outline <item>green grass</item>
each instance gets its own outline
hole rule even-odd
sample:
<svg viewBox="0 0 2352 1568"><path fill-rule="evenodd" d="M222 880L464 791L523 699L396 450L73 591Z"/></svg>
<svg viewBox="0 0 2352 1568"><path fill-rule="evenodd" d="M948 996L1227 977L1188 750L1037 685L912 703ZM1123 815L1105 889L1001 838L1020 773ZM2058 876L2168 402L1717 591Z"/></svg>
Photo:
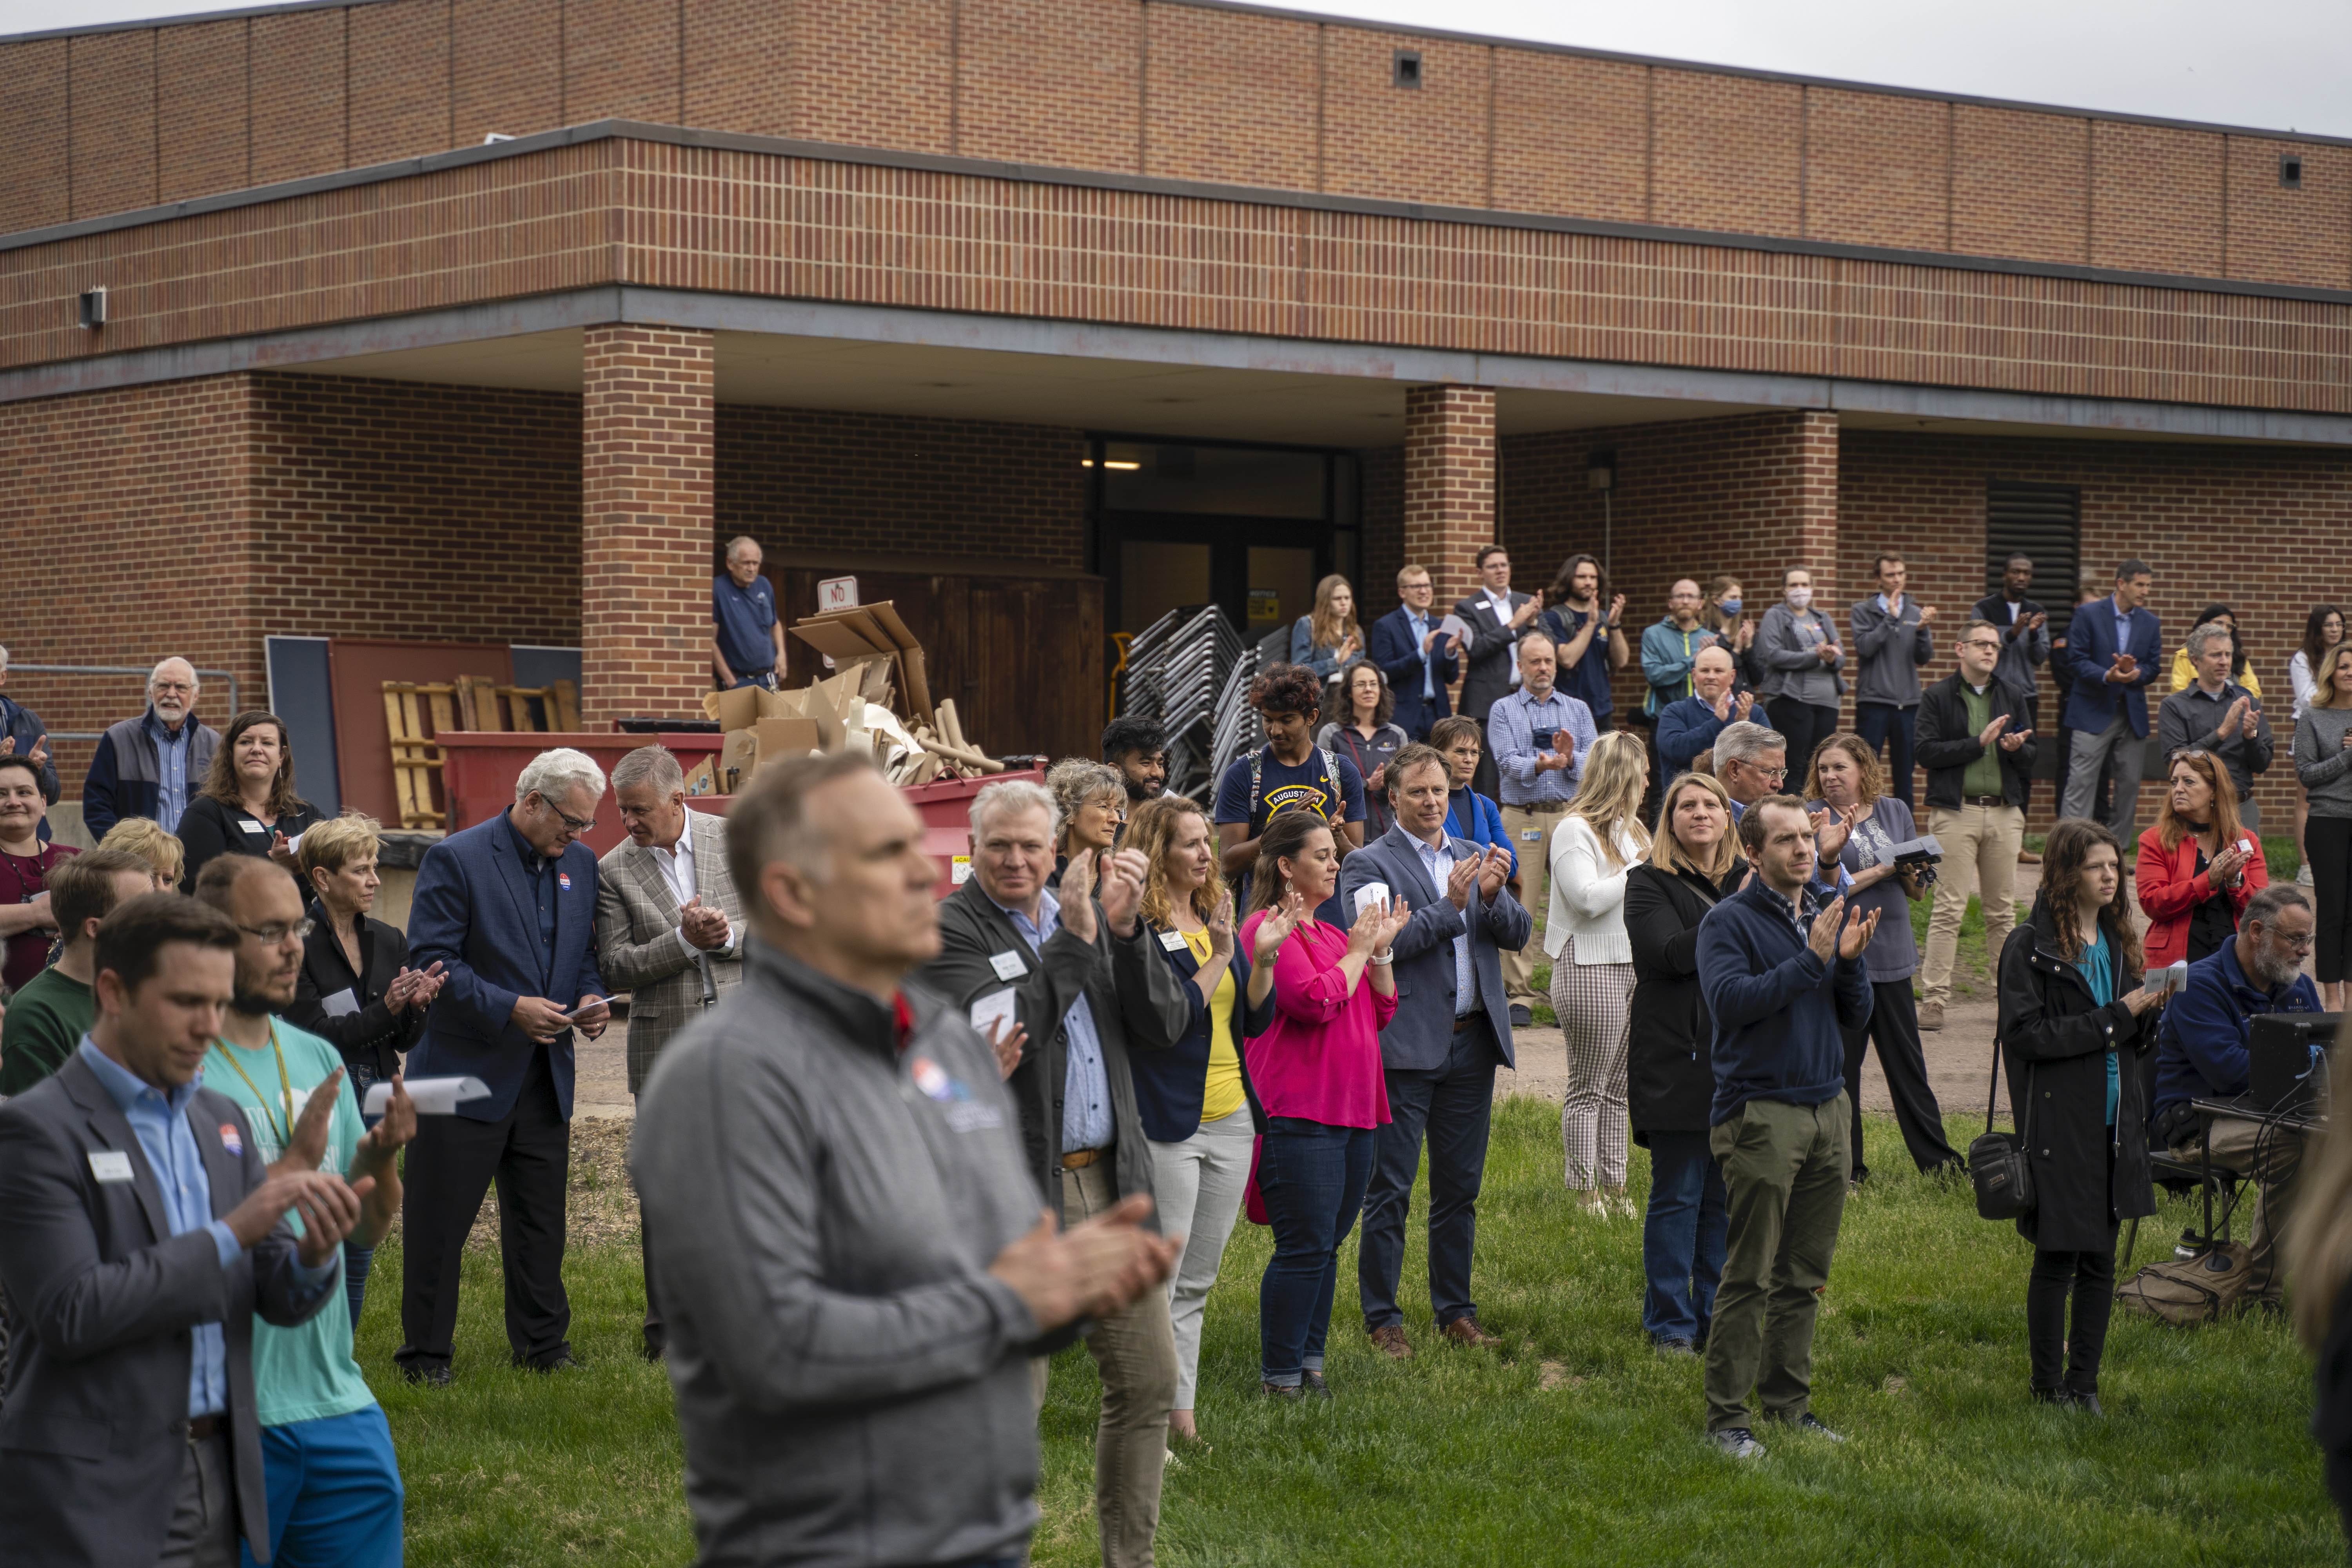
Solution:
<svg viewBox="0 0 2352 1568"><path fill-rule="evenodd" d="M2309 1437L2309 1365L2281 1321L2258 1316L2189 1332L2117 1316L2103 1372L2104 1425L2035 1407L2027 1399L2021 1303L2030 1253L2010 1226L1976 1220L1966 1190L1937 1186L1886 1160L1850 1205L1816 1342L1815 1409L1853 1440L1843 1447L1780 1437L1754 1467L1724 1462L1703 1442L1699 1366L1656 1358L1639 1330L1639 1223L1593 1221L1575 1213L1561 1187L1556 1108L1517 1099L1498 1110L1482 1208L1476 1288L1482 1319L1509 1342L1500 1354L1452 1352L1436 1342L1427 1310L1418 1214L1404 1265L1408 1328L1421 1355L1400 1365L1370 1355L1353 1301L1354 1243L1344 1249L1329 1365L1335 1402L1275 1406L1256 1395L1256 1285L1269 1252L1267 1231L1242 1222L1208 1307L1199 1405L1208 1450L1188 1449L1167 1478L1159 1559L1170 1565L1679 1563L1789 1564L2341 1563L2344 1551ZM634 1354L641 1302L634 1237L612 1230L568 1259L581 1371L549 1380L507 1370L494 1253L469 1254L457 1338L460 1383L447 1391L409 1390L393 1374L399 1248L379 1253L362 1359L389 1411L409 1489L408 1561L436 1564L679 1563L692 1556L667 1382ZM1082 1350L1057 1358L1045 1413L1037 1563L1076 1568L1097 1562L1090 1500L1097 1375ZM2169 1201L2139 1238L2143 1262L2186 1222L2188 1205ZM1874 1118L1868 1138L1891 1152L1897 1132ZM1634 1151L1631 1185L1645 1193L1646 1154Z"/></svg>

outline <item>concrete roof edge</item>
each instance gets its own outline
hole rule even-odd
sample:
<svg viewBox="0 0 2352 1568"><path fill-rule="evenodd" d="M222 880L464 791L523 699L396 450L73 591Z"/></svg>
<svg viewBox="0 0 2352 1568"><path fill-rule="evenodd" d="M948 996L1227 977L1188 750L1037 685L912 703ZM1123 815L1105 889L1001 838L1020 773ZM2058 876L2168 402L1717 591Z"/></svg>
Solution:
<svg viewBox="0 0 2352 1568"><path fill-rule="evenodd" d="M1311 12L1235 0L1143 0L1144 4L1172 5L1384 34L1695 72L1762 81L1921 100L2075 119L2105 121L2194 132L2322 145L2352 146L2352 137L2206 121L1864 81L1622 51ZM205 23L286 13L383 4L388 0L281 0L276 4L0 35L0 45Z"/></svg>
<svg viewBox="0 0 2352 1568"><path fill-rule="evenodd" d="M617 139L1070 186L1408 219L2017 276L2052 278L2117 286L2352 305L2352 290L1900 248L1275 189L856 146L610 119L488 143L0 236L0 253L167 221L396 179L566 146Z"/></svg>

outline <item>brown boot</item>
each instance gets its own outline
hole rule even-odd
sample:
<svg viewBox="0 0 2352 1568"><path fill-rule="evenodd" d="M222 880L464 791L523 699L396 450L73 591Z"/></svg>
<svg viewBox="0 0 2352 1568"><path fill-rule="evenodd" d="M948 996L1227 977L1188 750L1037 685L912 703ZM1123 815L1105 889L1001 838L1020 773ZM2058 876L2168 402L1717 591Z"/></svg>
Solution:
<svg viewBox="0 0 2352 1568"><path fill-rule="evenodd" d="M2042 863L2042 856L2037 853L2021 847L2019 852L2018 859L2021 864L2036 865Z"/></svg>
<svg viewBox="0 0 2352 1568"><path fill-rule="evenodd" d="M1391 1360L1401 1361L1412 1358L1415 1352L1408 1341L1401 1324L1389 1324L1369 1330L1370 1339L1376 1349Z"/></svg>
<svg viewBox="0 0 2352 1568"><path fill-rule="evenodd" d="M1463 1317L1444 1325L1441 1331L1442 1337L1450 1342L1467 1348L1485 1349L1501 1346L1505 1342L1500 1337L1490 1334L1482 1329L1474 1317Z"/></svg>
<svg viewBox="0 0 2352 1568"><path fill-rule="evenodd" d="M1945 1007L1942 1003L1924 1002L1918 1005L1916 1011L1918 1027L1923 1031L1941 1031L1945 1026Z"/></svg>

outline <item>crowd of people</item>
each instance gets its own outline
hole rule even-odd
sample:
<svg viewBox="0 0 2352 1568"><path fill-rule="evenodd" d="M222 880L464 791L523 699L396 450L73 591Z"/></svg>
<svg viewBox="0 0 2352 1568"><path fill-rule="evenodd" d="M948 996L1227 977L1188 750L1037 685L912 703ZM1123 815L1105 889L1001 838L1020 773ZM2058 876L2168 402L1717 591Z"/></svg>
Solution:
<svg viewBox="0 0 2352 1568"><path fill-rule="evenodd" d="M605 772L566 748L530 760L508 810L425 850L404 928L376 918L381 829L299 795L286 721L259 710L205 727L187 660L156 665L145 711L108 730L83 783L83 852L49 833L57 781L37 715L0 709L0 927L10 993L0 1035L0 1319L10 1331L0 1502L30 1561L397 1563L403 1489L389 1428L352 1352L374 1248L400 1218L399 1373L429 1388L456 1384L459 1256L493 1184L513 1364L553 1375L574 1365L562 1269L576 1043L602 1036L625 994L646 1300L641 1349L672 1377L705 1559L1013 1564L1026 1550L1049 1359L1082 1342L1100 1373L1094 1500L1108 1565L1151 1563L1169 1455L1202 1439L1202 1329L1232 1234L1245 1215L1272 1232L1257 1294L1259 1393L1274 1401L1341 1397L1328 1357L1344 1244L1356 1234L1357 1313L1377 1354L1413 1359L1402 1261L1423 1169L1429 1310L1438 1345L1475 1354L1507 1342L1477 1304L1476 1226L1497 1074L1546 1006L1566 1037L1560 1163L1578 1223L1641 1225L1640 1324L1661 1354L1703 1362L1700 1421L1724 1455L1752 1459L1770 1436L1843 1442L1811 1405L1811 1334L1849 1194L1869 1179L1858 1101L1874 1046L1907 1156L1922 1173L1958 1179L1922 1038L1945 1026L1963 908L1979 897L1999 984L1996 1037L2041 1199L2027 1215L2025 1393L2094 1415L2120 1224L2154 1212L2151 1158L2210 1159L2254 1184L2250 1299L2279 1306L2294 1262L2303 1331L2352 1386L2341 1197L2352 1184L2352 1137L2313 1152L2242 1097L2254 1018L2340 1005L2352 896L2352 673L2340 611L2320 605L2289 673L2311 894L2269 878L2252 795L2276 746L2232 614L2214 605L2180 644L2171 693L2147 708L2163 647L2145 563L2127 560L2053 637L2024 559L1957 626L1916 600L1894 553L1841 628L1797 566L1759 617L1734 578L1683 579L1635 638L1601 561L1577 554L1539 595L1513 590L1508 552L1488 546L1450 624L1418 564L1367 630L1349 583L1332 577L1249 694L1266 734L1200 802L1167 792L1166 736L1144 719L1113 721L1094 757L984 786L971 802L971 875L942 900L915 813L866 758L814 755L764 767L724 817L690 810L677 758L646 745ZM2061 674L2059 818L2038 857L2025 847L2043 667ZM753 603L714 642L714 674L771 680ZM2154 825L2137 832L2137 783L2152 733L2170 771ZM608 796L628 838L601 858L583 844ZM1611 692L1638 654L1644 698L1621 715ZM2040 861L2030 916L2013 914L2017 866ZM409 1087L462 1078L485 1092L455 1101ZM2331 1451L2331 1479L2352 1497L2351 1441ZM1632 1145L1650 1152L1645 1202L1628 1181Z"/></svg>

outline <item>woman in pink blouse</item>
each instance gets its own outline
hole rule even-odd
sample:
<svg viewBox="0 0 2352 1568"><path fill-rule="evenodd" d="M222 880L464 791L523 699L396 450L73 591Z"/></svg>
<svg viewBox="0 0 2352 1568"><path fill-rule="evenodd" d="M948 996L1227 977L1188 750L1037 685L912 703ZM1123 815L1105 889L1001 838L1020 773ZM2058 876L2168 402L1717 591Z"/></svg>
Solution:
<svg viewBox="0 0 2352 1568"><path fill-rule="evenodd" d="M1248 1004L1256 1008L1272 989L1275 1024L1246 1042L1246 1064L1265 1113L1256 1183L1274 1231L1275 1250L1261 1284L1262 1383L1266 1394L1288 1398L1328 1392L1321 1373L1341 1244L1356 1222L1371 1170L1375 1127L1391 1121L1378 1035L1397 1010L1390 947L1409 913L1402 899L1390 910L1368 906L1345 931L1311 918L1339 885L1339 856L1328 825L1310 812L1277 815L1262 837L1252 882L1252 910L1239 937L1253 957Z"/></svg>

